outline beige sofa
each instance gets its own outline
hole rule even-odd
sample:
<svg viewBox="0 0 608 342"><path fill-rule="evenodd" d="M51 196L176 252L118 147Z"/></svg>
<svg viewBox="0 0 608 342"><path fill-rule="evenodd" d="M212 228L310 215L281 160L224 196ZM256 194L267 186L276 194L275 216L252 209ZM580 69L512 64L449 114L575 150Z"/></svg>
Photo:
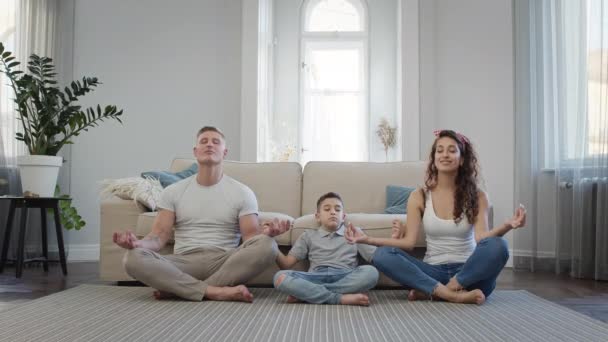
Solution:
<svg viewBox="0 0 608 342"><path fill-rule="evenodd" d="M257 196L261 219L266 220L274 217L293 218L293 229L275 238L282 250L286 251L305 230L318 228L313 216L315 211L316 201L324 193L331 191L339 193L343 198L347 215L347 220L364 229L369 235L379 237L390 237L392 221L397 218L405 221L405 215L394 215L384 214L386 185L401 185L415 187L423 184L425 162L403 162L381 163L353 162L309 162L303 171L299 163L252 163L225 161L224 173L249 186ZM122 264L124 251L112 243L112 231L130 229L135 231L138 236L143 237L149 232L156 213L147 211L147 209L131 200L109 197L101 200L100 274L101 280L114 281L125 281L132 280L124 271ZM248 285L272 285L272 277L278 268L273 266L249 282ZM174 159L169 170L176 172L186 169L193 163L194 159ZM382 275L378 285L396 285L391 281ZM421 234L417 243L419 247L424 247L424 235ZM171 253L173 245L169 245L160 253ZM296 269L306 269L307 263L296 264Z"/></svg>

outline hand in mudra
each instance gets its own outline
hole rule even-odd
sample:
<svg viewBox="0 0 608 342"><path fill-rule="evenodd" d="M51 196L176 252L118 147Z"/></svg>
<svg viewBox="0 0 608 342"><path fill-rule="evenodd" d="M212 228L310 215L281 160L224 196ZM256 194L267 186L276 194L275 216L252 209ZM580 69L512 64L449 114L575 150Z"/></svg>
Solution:
<svg viewBox="0 0 608 342"><path fill-rule="evenodd" d="M291 227L291 222L288 220L280 220L276 218L273 220L262 223L262 233L270 237L274 237L282 234L288 231Z"/></svg>
<svg viewBox="0 0 608 342"><path fill-rule="evenodd" d="M125 232L113 232L113 242L119 246L126 249L131 249L135 248L140 247L140 241L135 235L132 231L128 230Z"/></svg>
<svg viewBox="0 0 608 342"><path fill-rule="evenodd" d="M513 217L506 222L506 223L512 227L512 229L516 229L525 226L526 219L526 215L527 213L525 208L521 203L518 208L517 208Z"/></svg>
<svg viewBox="0 0 608 342"><path fill-rule="evenodd" d="M368 243L369 241L369 236L368 236L361 230L354 227L352 223L348 223L346 226L345 237L348 243L352 244L361 243Z"/></svg>
<svg viewBox="0 0 608 342"><path fill-rule="evenodd" d="M396 219L392 221L392 227L391 238L396 239L398 239L402 237L402 233L403 229L404 226L400 220Z"/></svg>

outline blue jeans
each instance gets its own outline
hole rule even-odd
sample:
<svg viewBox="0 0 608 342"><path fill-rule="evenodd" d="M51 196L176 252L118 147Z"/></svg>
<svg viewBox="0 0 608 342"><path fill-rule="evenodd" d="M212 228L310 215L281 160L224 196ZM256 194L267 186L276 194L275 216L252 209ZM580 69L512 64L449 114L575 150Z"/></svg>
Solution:
<svg viewBox="0 0 608 342"><path fill-rule="evenodd" d="M437 265L430 265L410 255L399 248L385 247L378 248L375 252L373 258L373 264L382 272L395 281L404 286L422 291L430 296L439 283L446 285L454 275L460 285L467 290L480 289L487 298L496 287L496 279L506 263L509 257L507 242L502 237L489 237L480 241L472 254L465 263L453 263Z"/></svg>
<svg viewBox="0 0 608 342"><path fill-rule="evenodd" d="M379 273L373 266L368 265L364 265L351 269L343 269L327 267L320 267L311 272L305 272L289 270L280 271L275 274L273 283L278 290L308 303L321 304L339 304L342 294L364 292L374 287L378 281ZM281 275L285 275L283 281L277 286L278 279Z"/></svg>

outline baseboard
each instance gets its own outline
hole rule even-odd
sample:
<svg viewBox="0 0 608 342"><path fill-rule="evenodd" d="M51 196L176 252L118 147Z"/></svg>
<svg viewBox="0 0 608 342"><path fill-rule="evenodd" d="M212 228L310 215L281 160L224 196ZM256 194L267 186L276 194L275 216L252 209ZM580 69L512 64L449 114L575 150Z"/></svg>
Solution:
<svg viewBox="0 0 608 342"><path fill-rule="evenodd" d="M71 244L65 249L68 251L67 256L67 261L70 262L93 261L99 261L100 248L99 244ZM57 246L53 246L49 248L49 253L55 254L59 252Z"/></svg>
<svg viewBox="0 0 608 342"><path fill-rule="evenodd" d="M504 267L513 268L514 266L513 257L533 257L534 254L533 251L528 250L510 249L509 251L510 255L509 259ZM535 257L539 259L554 259L556 253L548 251L536 251Z"/></svg>
<svg viewBox="0 0 608 342"><path fill-rule="evenodd" d="M511 256L533 257L533 251L527 250L512 249L511 251L510 249ZM540 258L554 258L556 254L552 251L536 251L535 257Z"/></svg>

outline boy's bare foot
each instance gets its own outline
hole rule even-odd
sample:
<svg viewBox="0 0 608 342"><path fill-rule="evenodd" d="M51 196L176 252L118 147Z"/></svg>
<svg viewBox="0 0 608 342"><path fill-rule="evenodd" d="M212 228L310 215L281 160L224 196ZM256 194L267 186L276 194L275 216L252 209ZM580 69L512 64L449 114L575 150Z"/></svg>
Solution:
<svg viewBox="0 0 608 342"><path fill-rule="evenodd" d="M203 297L210 300L227 301L232 301L253 302L253 296L249 290L243 285L239 285L232 287L222 287L208 286L206 291Z"/></svg>
<svg viewBox="0 0 608 342"><path fill-rule="evenodd" d="M293 296L289 295L287 298L287 303L301 303L302 301L297 298Z"/></svg>
<svg viewBox="0 0 608 342"><path fill-rule="evenodd" d="M168 292L156 290L153 293L154 298L158 300L162 300L169 299L178 298L175 294Z"/></svg>
<svg viewBox="0 0 608 342"><path fill-rule="evenodd" d="M470 291L462 291L457 293L456 298L456 302L464 303L469 304L475 304L480 305L484 303L485 301L485 296L481 290L477 289Z"/></svg>
<svg viewBox="0 0 608 342"><path fill-rule="evenodd" d="M356 293L358 294L344 294L342 295L340 300L340 304L349 305L354 305L369 306L369 303L370 304L368 295L360 293Z"/></svg>

